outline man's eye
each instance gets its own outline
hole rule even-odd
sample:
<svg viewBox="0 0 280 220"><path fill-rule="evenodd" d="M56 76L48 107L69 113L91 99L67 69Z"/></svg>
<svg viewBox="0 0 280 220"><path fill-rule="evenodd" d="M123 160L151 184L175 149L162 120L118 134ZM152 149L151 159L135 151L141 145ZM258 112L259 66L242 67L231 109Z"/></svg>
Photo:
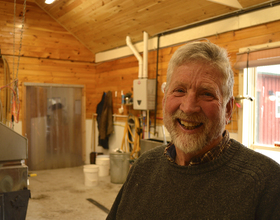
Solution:
<svg viewBox="0 0 280 220"><path fill-rule="evenodd" d="M174 92L183 93L185 91L182 89L178 89L174 90Z"/></svg>
<svg viewBox="0 0 280 220"><path fill-rule="evenodd" d="M211 100L215 99L215 95L213 93L209 92L205 92L202 94L202 98L203 97L207 100Z"/></svg>
<svg viewBox="0 0 280 220"><path fill-rule="evenodd" d="M206 92L203 94L206 96L213 97L214 95L212 93Z"/></svg>
<svg viewBox="0 0 280 220"><path fill-rule="evenodd" d="M184 89L174 89L173 91L173 95L176 96L180 96L184 95L185 91Z"/></svg>

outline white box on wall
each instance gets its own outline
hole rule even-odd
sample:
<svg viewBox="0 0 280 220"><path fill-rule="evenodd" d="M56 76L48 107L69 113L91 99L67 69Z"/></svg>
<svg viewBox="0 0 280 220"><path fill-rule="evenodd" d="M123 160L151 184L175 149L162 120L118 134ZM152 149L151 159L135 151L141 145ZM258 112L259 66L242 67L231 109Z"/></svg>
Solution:
<svg viewBox="0 0 280 220"><path fill-rule="evenodd" d="M155 109L156 91L156 79L137 79L133 81L133 109L138 110L151 110Z"/></svg>

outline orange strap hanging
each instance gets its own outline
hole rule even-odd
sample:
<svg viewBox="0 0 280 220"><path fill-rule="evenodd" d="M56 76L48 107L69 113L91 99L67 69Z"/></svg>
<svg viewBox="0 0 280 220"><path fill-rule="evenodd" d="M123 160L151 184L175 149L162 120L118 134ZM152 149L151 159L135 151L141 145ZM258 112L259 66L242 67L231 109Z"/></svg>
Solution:
<svg viewBox="0 0 280 220"><path fill-rule="evenodd" d="M17 112L16 109L16 103L15 92L13 96L12 107L12 123L14 118L14 120L17 124L19 121L20 104L21 103L18 103Z"/></svg>

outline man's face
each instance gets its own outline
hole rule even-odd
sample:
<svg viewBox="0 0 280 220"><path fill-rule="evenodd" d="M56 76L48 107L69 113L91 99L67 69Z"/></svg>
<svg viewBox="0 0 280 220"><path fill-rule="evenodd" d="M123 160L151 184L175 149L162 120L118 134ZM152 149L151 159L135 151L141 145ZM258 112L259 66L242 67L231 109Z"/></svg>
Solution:
<svg viewBox="0 0 280 220"><path fill-rule="evenodd" d="M164 123L176 147L177 147L186 153L197 152L221 139L223 130L224 132L226 120L228 120L231 114L232 106L231 104L223 105L223 99L222 88L223 82L222 74L215 68L207 64L195 62L197 63L189 63L175 68L168 88L163 99L163 117Z"/></svg>

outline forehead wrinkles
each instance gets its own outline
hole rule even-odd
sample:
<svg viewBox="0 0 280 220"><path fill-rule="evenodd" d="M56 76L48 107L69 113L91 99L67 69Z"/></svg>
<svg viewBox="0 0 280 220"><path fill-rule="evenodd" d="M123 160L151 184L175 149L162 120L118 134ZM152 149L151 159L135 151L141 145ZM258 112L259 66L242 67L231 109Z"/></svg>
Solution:
<svg viewBox="0 0 280 220"><path fill-rule="evenodd" d="M171 80L171 85L174 86L178 86L195 87L205 89L209 89L216 90L223 85L219 85L220 79L220 74L217 72L209 71L205 70L199 71L201 70L196 70L182 69L182 68L174 72L173 76Z"/></svg>
<svg viewBox="0 0 280 220"><path fill-rule="evenodd" d="M203 90L208 91L214 93L217 95L219 95L222 93L220 92L221 90L217 84L212 82L213 83L209 82L206 82L208 83L202 83L198 85L198 90L205 91Z"/></svg>
<svg viewBox="0 0 280 220"><path fill-rule="evenodd" d="M191 63L186 63L182 65L175 67L172 75L169 82L166 86L166 90L164 96L168 93L172 92L172 88L170 91L170 85L171 87L178 86L182 86L186 87L188 84L192 84L199 77L206 79L209 79L209 83L212 84L216 82L220 82L217 85L216 93L220 94L224 97L224 77L220 70L214 65L210 63L198 62L189 62ZM185 78L187 78L188 79L187 84L185 84Z"/></svg>

